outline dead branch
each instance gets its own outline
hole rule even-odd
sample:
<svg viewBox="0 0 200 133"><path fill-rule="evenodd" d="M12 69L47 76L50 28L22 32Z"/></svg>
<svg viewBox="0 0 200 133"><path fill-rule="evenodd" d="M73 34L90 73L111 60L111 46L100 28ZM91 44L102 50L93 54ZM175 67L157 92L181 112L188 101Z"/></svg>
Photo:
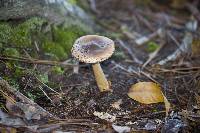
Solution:
<svg viewBox="0 0 200 133"><path fill-rule="evenodd" d="M101 14L100 13L97 9L96 4L96 0L89 0L91 10L95 13L97 14Z"/></svg>
<svg viewBox="0 0 200 133"><path fill-rule="evenodd" d="M117 39L117 41L118 41L120 46L126 50L129 54L131 56L132 60L139 64L142 64L142 61L139 60L132 51L131 49L126 46L122 40Z"/></svg>
<svg viewBox="0 0 200 133"><path fill-rule="evenodd" d="M196 74L196 71L200 70L200 67L191 67L187 68L182 68L172 69L158 68L154 68L152 69L157 70L161 72L166 73L170 72L182 74L186 74L190 73L194 71Z"/></svg>
<svg viewBox="0 0 200 133"><path fill-rule="evenodd" d="M148 60L143 64L142 68L143 68L147 65L156 57L159 52L164 46L166 43L164 41L159 48L157 50L150 54Z"/></svg>
<svg viewBox="0 0 200 133"><path fill-rule="evenodd" d="M5 92L10 92L8 93L12 94L17 97L24 102L28 104L32 105L40 110L41 110L45 113L43 114L47 114L49 117L57 119L56 118L56 117L51 114L44 109L36 103L31 100L15 89L9 86L9 84L4 80L0 80L0 89L4 91Z"/></svg>
<svg viewBox="0 0 200 133"><path fill-rule="evenodd" d="M184 37L181 45L180 46L175 52L168 56L164 59L158 62L159 65L163 65L170 61L173 61L179 57L180 57L180 55L189 51L191 43L192 43L193 38L192 34L188 32L189 33L186 33L185 37Z"/></svg>
<svg viewBox="0 0 200 133"><path fill-rule="evenodd" d="M140 22L144 24L144 26L146 26L150 31L154 32L155 30L151 23L147 22L149 21L145 19L147 18L144 18L141 14L137 13L135 14L137 18L138 18Z"/></svg>
<svg viewBox="0 0 200 133"><path fill-rule="evenodd" d="M78 65L71 64L67 63L69 64L62 62L54 61L44 60L36 59L30 58L32 59L26 58L12 57L1 57L0 55L0 60L6 60L15 61L22 62L30 64L35 64L48 65L57 66L55 65L66 66L76 66Z"/></svg>
<svg viewBox="0 0 200 133"><path fill-rule="evenodd" d="M149 11L145 12L141 10L138 10L138 12L145 16L146 17L147 17L153 21L161 20L165 20L168 24L169 22L172 23L183 25L186 23L186 19L184 18L185 19L180 19L174 16L169 15L165 13L156 13Z"/></svg>
<svg viewBox="0 0 200 133"><path fill-rule="evenodd" d="M162 38L164 33L162 29L161 28L151 34L147 36L143 36L135 40L136 44L138 45L142 45L146 43L151 40L157 36L161 37Z"/></svg>
<svg viewBox="0 0 200 133"><path fill-rule="evenodd" d="M196 6L192 5L194 4L188 3L185 5L186 7L199 22L200 22L200 13Z"/></svg>

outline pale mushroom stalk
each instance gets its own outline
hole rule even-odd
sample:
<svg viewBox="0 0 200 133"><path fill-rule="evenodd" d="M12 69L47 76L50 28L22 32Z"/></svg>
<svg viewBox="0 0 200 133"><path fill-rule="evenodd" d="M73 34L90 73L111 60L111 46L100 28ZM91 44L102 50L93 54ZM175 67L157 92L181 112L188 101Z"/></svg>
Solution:
<svg viewBox="0 0 200 133"><path fill-rule="evenodd" d="M98 88L99 88L101 92L106 91L111 91L109 83L106 78L102 69L99 63L95 63L97 64L93 64L92 66L94 73Z"/></svg>

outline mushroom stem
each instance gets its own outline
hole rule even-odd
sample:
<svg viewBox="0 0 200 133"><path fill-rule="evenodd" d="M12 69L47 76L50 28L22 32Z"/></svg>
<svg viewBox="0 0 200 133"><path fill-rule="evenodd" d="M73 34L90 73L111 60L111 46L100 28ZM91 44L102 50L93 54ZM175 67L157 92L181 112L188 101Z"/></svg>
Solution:
<svg viewBox="0 0 200 133"><path fill-rule="evenodd" d="M102 69L99 63L94 64L92 65L95 77L97 84L97 85L99 88L101 92L106 91L111 91L109 83L106 78Z"/></svg>

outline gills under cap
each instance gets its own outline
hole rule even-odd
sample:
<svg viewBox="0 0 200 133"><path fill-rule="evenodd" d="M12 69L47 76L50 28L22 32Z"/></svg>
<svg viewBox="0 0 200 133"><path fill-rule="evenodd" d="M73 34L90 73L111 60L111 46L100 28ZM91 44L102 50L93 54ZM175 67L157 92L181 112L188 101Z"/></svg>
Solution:
<svg viewBox="0 0 200 133"><path fill-rule="evenodd" d="M115 49L114 42L110 39L106 37L102 36L94 35L85 35L87 36L83 36L76 40L72 48L72 55L80 61L82 62L89 63L97 63L105 60L109 58L113 53Z"/></svg>

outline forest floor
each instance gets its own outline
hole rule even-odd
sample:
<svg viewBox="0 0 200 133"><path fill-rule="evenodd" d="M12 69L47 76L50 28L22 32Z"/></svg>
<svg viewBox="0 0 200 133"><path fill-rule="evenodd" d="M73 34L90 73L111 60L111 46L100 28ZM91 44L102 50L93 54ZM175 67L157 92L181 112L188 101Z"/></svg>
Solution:
<svg viewBox="0 0 200 133"><path fill-rule="evenodd" d="M59 128L55 122L53 127L60 130L84 132L88 131L95 132L114 132L113 128L120 128L114 131L130 130L134 132L161 132L161 130L165 132L173 130L173 133L180 131L185 132L198 132L200 128L200 64L199 55L195 54L193 49L183 49L177 57L173 60L168 61L162 64L160 61L165 61L169 55L171 55L183 45L183 40L192 39L200 43L197 39L200 38L200 27L191 29L191 25L199 21L192 11L184 9L174 9L166 5L155 8L155 5L148 6L136 7L131 3L127 2L115 3L102 1L98 1L92 9L96 19L97 24L101 27L101 31L111 36L115 43L118 55L107 60L101 63L102 67L108 79L111 83L112 92L106 92L100 93L95 81L91 65L80 63L78 73L73 73L73 65L64 68L64 74L59 75L49 72L52 66L40 64L33 64L33 68L40 72L48 73L48 81L53 84L59 84L59 86L51 87L53 91L46 85L30 72L17 79L21 93L29 97L36 95L35 102L58 119L59 119ZM141 81L150 81L158 83L161 87L164 94L171 104L170 115L166 118L164 103L145 105L139 103L128 97L127 94L131 85ZM95 113L108 113L110 119L103 120L93 114ZM1 74L12 74L12 70L6 67L1 67ZM137 43L138 39L149 35L151 36L147 42L143 39L141 44ZM41 95L41 90L35 87L40 85L45 93ZM60 121L67 121L68 123L60 124ZM148 57L154 53L153 59ZM4 97L1 101L5 102ZM47 123L46 127L50 128ZM28 65L24 62L24 66ZM68 122L72 119L72 123Z"/></svg>

